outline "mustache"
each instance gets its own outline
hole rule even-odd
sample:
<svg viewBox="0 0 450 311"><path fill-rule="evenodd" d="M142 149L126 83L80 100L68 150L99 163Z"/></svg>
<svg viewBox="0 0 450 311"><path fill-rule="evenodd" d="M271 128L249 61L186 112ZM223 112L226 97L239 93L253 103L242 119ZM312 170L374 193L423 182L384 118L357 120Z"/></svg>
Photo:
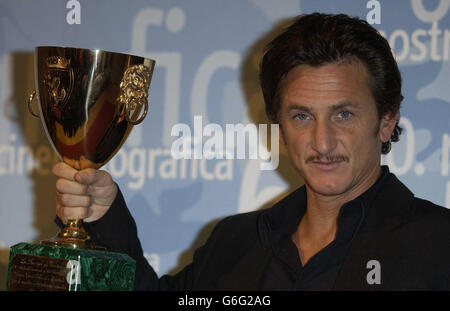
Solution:
<svg viewBox="0 0 450 311"><path fill-rule="evenodd" d="M319 155L311 155L313 156L308 156L306 160L306 163L313 162L338 162L342 161L345 162L349 162L349 158L347 156L341 155L329 155L325 156Z"/></svg>

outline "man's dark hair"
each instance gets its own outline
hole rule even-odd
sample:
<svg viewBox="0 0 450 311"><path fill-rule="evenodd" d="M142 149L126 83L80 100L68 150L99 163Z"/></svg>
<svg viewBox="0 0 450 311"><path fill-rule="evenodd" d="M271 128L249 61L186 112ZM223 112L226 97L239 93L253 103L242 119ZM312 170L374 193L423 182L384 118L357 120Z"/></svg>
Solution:
<svg viewBox="0 0 450 311"><path fill-rule="evenodd" d="M306 65L317 67L328 64L348 62L359 60L365 67L369 74L369 87L376 104L379 118L387 114L394 117L400 108L400 104L403 99L401 92L402 79L396 62L386 39L381 36L378 31L363 20L342 14L336 15L314 13L297 17L294 23L268 44L266 52L262 60L260 74L260 82L265 102L267 115L274 122L279 122L280 100L280 91L283 79L295 66ZM398 142L401 131L397 121L395 128L389 141L382 144L382 153L387 154L391 148L391 142Z"/></svg>

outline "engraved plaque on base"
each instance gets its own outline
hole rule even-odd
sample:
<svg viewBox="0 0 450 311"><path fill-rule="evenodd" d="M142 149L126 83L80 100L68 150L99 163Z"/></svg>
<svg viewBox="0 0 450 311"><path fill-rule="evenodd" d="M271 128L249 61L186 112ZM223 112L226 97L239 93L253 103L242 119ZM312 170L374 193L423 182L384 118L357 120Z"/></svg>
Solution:
<svg viewBox="0 0 450 311"><path fill-rule="evenodd" d="M17 254L13 258L10 265L10 269L9 273L11 277L8 285L8 290L24 291L29 290L70 290L70 283L67 281L71 275L72 271L68 266L72 263L68 260L21 254Z"/></svg>
<svg viewBox="0 0 450 311"><path fill-rule="evenodd" d="M104 290L117 290L122 291L133 290L135 269L135 260L125 254L86 249L78 249L40 244L20 243L11 247L7 283L8 290L33 291L45 290L56 291L81 291Z"/></svg>

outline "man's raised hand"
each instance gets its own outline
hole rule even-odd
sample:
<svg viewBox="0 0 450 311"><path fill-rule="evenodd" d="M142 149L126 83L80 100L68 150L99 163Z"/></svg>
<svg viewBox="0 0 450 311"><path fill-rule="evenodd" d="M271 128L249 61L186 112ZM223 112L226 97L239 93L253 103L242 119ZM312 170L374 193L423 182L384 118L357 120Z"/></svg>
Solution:
<svg viewBox="0 0 450 311"><path fill-rule="evenodd" d="M87 222L91 222L100 219L107 211L113 202L118 192L117 186L112 179L111 175L105 171L92 168L88 168L83 170L77 170L63 162L59 162L53 166L52 171L58 178L56 184L57 195L56 206L56 215L65 223L70 219L82 219Z"/></svg>

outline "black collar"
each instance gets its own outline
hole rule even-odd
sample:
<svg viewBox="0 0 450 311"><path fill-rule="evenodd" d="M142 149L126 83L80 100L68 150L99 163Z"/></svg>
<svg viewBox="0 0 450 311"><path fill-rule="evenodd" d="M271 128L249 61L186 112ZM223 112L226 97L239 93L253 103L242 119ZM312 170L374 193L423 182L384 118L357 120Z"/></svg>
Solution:
<svg viewBox="0 0 450 311"><path fill-rule="evenodd" d="M280 240L287 235L290 235L297 229L298 225L306 210L306 202L307 198L305 185L293 192L269 209L262 213L258 223L259 229L259 233L264 249L272 249L275 253L278 249L280 244ZM377 208L377 213L370 213L371 202L384 195L382 193L387 191L391 193L399 191L403 193L407 192L411 195L409 191L394 175L390 173L387 166L382 166L382 173L376 182L365 192L357 198L345 204L344 206L357 204L358 206L362 206L364 215L371 214L373 219L367 223L369 229L375 226L380 226L383 222L387 222L399 220L405 214L401 207L395 209ZM353 210L341 208L340 216L345 216L346 210Z"/></svg>

